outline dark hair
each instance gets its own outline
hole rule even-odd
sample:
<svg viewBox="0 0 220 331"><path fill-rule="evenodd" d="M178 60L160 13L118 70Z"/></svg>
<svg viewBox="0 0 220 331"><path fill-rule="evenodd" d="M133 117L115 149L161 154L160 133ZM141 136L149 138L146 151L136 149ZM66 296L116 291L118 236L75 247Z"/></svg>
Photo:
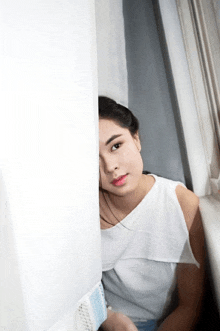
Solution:
<svg viewBox="0 0 220 331"><path fill-rule="evenodd" d="M113 120L118 123L121 127L126 128L130 131L131 135L135 135L137 132L139 128L139 124L138 120L129 109L122 105L117 103L113 100L107 97L103 96L99 96L99 118L102 119L108 119Z"/></svg>

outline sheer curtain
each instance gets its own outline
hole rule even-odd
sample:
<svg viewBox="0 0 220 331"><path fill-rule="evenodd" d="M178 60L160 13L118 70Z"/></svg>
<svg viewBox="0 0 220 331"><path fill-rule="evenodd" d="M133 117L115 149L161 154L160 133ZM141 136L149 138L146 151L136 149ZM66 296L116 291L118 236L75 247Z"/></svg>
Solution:
<svg viewBox="0 0 220 331"><path fill-rule="evenodd" d="M98 200L97 93L95 11L93 1L41 1L9 0L0 2L0 64L1 68L0 81L0 247L0 329L10 331L69 331L77 329L74 318L79 305L87 301L87 307L92 315L88 294L92 295L92 290L100 286L101 270ZM105 310L101 306L103 298L96 293L96 302L100 303L101 315L93 328L97 329L105 315Z"/></svg>
<svg viewBox="0 0 220 331"><path fill-rule="evenodd" d="M219 84L216 85L216 91L210 83L210 67L214 73L212 78L216 76L218 81L220 81L218 75L220 71L218 56L220 48L218 46L219 36L218 38L215 23L215 19L209 19L209 15L200 15L204 20L202 28L206 33L207 43L210 48L206 47L207 55L211 50L211 61L201 61L201 50L197 43L198 31L194 29L194 22L192 19L191 7L187 1L182 1L168 0L169 1L160 0L159 3L172 70L181 117L193 184L194 192L201 197L212 194L216 194L219 188L220 181L218 140L219 134L219 124L216 120L219 100L219 93L215 93L219 88ZM203 13L208 14L212 13L212 6L206 6L207 2L203 2L210 12L207 11ZM205 23L210 25L208 31ZM213 30L210 34L210 26ZM207 74L204 76L205 68ZM199 7L203 4L199 2ZM218 66L214 67L215 62ZM203 46L204 39L201 43ZM215 101L213 96L216 97Z"/></svg>

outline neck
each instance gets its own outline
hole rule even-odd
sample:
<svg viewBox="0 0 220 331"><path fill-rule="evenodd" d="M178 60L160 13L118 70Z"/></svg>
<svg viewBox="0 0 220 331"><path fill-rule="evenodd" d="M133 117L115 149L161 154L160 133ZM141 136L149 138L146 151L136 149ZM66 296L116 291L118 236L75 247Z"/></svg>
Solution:
<svg viewBox="0 0 220 331"><path fill-rule="evenodd" d="M146 175L142 175L140 182L140 183L135 190L125 196L117 196L112 194L108 194L108 198L110 202L114 207L115 208L121 212L121 213L128 214L141 202L149 190L147 177Z"/></svg>

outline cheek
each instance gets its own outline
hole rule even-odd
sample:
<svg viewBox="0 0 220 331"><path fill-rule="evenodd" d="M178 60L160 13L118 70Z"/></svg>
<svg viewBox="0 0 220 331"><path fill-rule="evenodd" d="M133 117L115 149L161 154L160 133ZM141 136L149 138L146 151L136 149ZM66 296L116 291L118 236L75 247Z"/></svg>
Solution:
<svg viewBox="0 0 220 331"><path fill-rule="evenodd" d="M137 163L142 162L142 158L140 153L136 146L137 145L133 145L131 148L126 151L123 155L124 160L126 160L132 163L136 163L137 161Z"/></svg>
<svg viewBox="0 0 220 331"><path fill-rule="evenodd" d="M143 162L142 157L139 151L136 148L136 151L135 149L131 158L130 157L130 162L131 166L137 170L137 172L141 172L142 174L143 168Z"/></svg>

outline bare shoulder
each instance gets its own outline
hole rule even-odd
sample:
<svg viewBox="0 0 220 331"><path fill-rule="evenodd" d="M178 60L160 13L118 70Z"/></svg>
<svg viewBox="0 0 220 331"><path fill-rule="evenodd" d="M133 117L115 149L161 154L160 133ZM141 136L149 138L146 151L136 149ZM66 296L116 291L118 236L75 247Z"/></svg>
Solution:
<svg viewBox="0 0 220 331"><path fill-rule="evenodd" d="M196 223L200 222L200 217L198 217L199 209L199 200L198 196L191 191L184 187L180 185L179 184L176 188L176 195L184 215L186 223L188 230L190 230L193 224L193 223L198 222Z"/></svg>
<svg viewBox="0 0 220 331"><path fill-rule="evenodd" d="M181 185L177 185L176 190L176 194L179 201L179 203L181 203L183 205L187 204L189 207L193 208L197 208L199 204L199 199L197 195L183 186Z"/></svg>
<svg viewBox="0 0 220 331"><path fill-rule="evenodd" d="M196 259L200 264L202 267L204 263L205 252L204 239L204 233L203 228L202 221L199 209L199 198L191 191L185 188L180 185L176 186L176 193L180 206L181 206L186 223L189 233L189 237L192 250ZM200 273L202 273L202 268L200 268Z"/></svg>

